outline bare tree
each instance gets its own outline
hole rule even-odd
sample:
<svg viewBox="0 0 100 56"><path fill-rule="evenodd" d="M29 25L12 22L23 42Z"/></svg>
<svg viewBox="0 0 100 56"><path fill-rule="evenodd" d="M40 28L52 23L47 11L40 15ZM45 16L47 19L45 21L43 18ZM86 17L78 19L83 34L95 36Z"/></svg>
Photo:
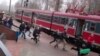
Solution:
<svg viewBox="0 0 100 56"><path fill-rule="evenodd" d="M45 9L46 10L52 10L50 9L54 10L55 6L55 2L56 4L55 0L48 0L46 1L45 2L45 6L46 4Z"/></svg>
<svg viewBox="0 0 100 56"><path fill-rule="evenodd" d="M40 9L41 8L38 4L34 2L30 2L29 4L29 8L34 9Z"/></svg>
<svg viewBox="0 0 100 56"><path fill-rule="evenodd" d="M36 9L40 9L41 7L40 2L39 1L41 0L28 0L27 5L26 3L27 7L27 8ZM24 2L27 0L23 0L23 2L22 1L18 1L15 6L15 8L17 8L26 7L24 5L26 4ZM23 7L22 5L23 4Z"/></svg>
<svg viewBox="0 0 100 56"><path fill-rule="evenodd" d="M69 12L70 11L71 3L67 3L67 8L65 12Z"/></svg>
<svg viewBox="0 0 100 56"><path fill-rule="evenodd" d="M17 2L15 6L15 10L16 9L21 7L21 3L19 2Z"/></svg>
<svg viewBox="0 0 100 56"><path fill-rule="evenodd" d="M53 9L55 11L59 11L59 10L61 7L61 1L64 1L62 0L48 0L46 4L47 6L45 7L48 7L48 10Z"/></svg>
<svg viewBox="0 0 100 56"><path fill-rule="evenodd" d="M100 13L100 0L89 0L88 3L89 3L89 7L88 12L91 14L96 14Z"/></svg>
<svg viewBox="0 0 100 56"><path fill-rule="evenodd" d="M49 10L48 9L49 0L45 0L45 3L46 7L45 5L45 10Z"/></svg>
<svg viewBox="0 0 100 56"><path fill-rule="evenodd" d="M56 0L55 11L59 11L60 5L60 0Z"/></svg>
<svg viewBox="0 0 100 56"><path fill-rule="evenodd" d="M67 3L67 7L66 12L74 12L72 13L79 12L77 13L85 12L87 4L85 3L88 1L84 0L72 0L72 2L71 3Z"/></svg>
<svg viewBox="0 0 100 56"><path fill-rule="evenodd" d="M80 0L79 3L80 1L79 7L80 8L78 8L80 12L85 12L89 14L96 14L100 13L99 10L100 12L100 5L99 7L100 3L100 0Z"/></svg>
<svg viewBox="0 0 100 56"><path fill-rule="evenodd" d="M73 12L74 13L75 12L77 7L78 7L78 1L77 0L73 0L71 3L67 3L67 8L65 12Z"/></svg>

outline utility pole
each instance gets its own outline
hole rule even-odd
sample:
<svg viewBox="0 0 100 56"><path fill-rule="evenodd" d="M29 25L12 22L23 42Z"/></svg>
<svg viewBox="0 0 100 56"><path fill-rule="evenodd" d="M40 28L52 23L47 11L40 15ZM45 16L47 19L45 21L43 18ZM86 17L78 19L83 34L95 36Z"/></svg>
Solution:
<svg viewBox="0 0 100 56"><path fill-rule="evenodd" d="M11 0L10 0L9 5L9 14L10 16L11 8Z"/></svg>

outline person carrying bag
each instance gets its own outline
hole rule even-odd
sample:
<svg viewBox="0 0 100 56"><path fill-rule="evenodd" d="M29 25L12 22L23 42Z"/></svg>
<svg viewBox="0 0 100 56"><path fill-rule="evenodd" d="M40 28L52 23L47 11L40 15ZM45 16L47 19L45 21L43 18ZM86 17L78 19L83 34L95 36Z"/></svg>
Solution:
<svg viewBox="0 0 100 56"><path fill-rule="evenodd" d="M86 48L82 49L79 51L81 55L82 56L86 55L90 53L90 48Z"/></svg>

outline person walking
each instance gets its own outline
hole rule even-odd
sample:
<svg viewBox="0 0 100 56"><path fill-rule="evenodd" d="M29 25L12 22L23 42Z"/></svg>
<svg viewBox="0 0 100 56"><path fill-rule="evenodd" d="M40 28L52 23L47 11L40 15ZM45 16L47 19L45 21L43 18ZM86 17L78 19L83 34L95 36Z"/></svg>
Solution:
<svg viewBox="0 0 100 56"><path fill-rule="evenodd" d="M19 27L19 31L21 32L22 36L20 36L25 38L23 39L26 39L25 36L26 38L25 33L25 23L23 21Z"/></svg>
<svg viewBox="0 0 100 56"><path fill-rule="evenodd" d="M8 17L6 17L3 21L4 26L7 26Z"/></svg>
<svg viewBox="0 0 100 56"><path fill-rule="evenodd" d="M63 50L66 51L65 49L66 45L66 43L68 43L69 42L68 37L66 34L66 33L65 29L64 32L61 33L61 35L63 46Z"/></svg>
<svg viewBox="0 0 100 56"><path fill-rule="evenodd" d="M8 26L11 30L11 28L13 24L13 21L11 16L10 19L8 21Z"/></svg>
<svg viewBox="0 0 100 56"><path fill-rule="evenodd" d="M37 45L38 39L37 38L38 34L38 30L36 26L33 32L33 37L35 38L30 38L35 41Z"/></svg>
<svg viewBox="0 0 100 56"><path fill-rule="evenodd" d="M62 36L61 38L61 33L57 32L57 34L56 45L53 47L58 48L58 46L63 40Z"/></svg>
<svg viewBox="0 0 100 56"><path fill-rule="evenodd" d="M42 29L41 26L39 26L37 27L38 33L37 31L38 37L38 42L39 40Z"/></svg>
<svg viewBox="0 0 100 56"><path fill-rule="evenodd" d="M54 31L53 36L54 37L53 41L50 42L51 45L53 42L56 42L56 45L53 47L58 48L58 44L62 41L61 34L59 31L59 30L55 32Z"/></svg>
<svg viewBox="0 0 100 56"><path fill-rule="evenodd" d="M57 30L56 32L53 32L52 37L54 38L50 43L51 45L52 43L57 41L57 36L58 38L57 34Z"/></svg>
<svg viewBox="0 0 100 56"><path fill-rule="evenodd" d="M22 32L16 31L16 43L18 40L18 38L21 33Z"/></svg>
<svg viewBox="0 0 100 56"><path fill-rule="evenodd" d="M31 33L30 28L31 30L31 27L27 22L25 28L25 33L28 32L29 32L28 36L31 37L30 35Z"/></svg>
<svg viewBox="0 0 100 56"><path fill-rule="evenodd" d="M80 51L82 49L80 49L84 43L84 42L81 35L80 35L76 37L76 44L77 48L76 48L78 52L78 56L81 56Z"/></svg>

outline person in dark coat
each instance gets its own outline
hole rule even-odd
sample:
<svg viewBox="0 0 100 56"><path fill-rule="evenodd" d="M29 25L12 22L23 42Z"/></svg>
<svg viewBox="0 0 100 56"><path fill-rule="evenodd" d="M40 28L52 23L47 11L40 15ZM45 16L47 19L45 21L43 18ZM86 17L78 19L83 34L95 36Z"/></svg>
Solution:
<svg viewBox="0 0 100 56"><path fill-rule="evenodd" d="M30 37L31 32L30 31L31 26L27 23L26 22L25 33L28 32L29 32L28 36Z"/></svg>
<svg viewBox="0 0 100 56"><path fill-rule="evenodd" d="M61 33L58 31L55 32L54 31L52 35L54 39L52 39L54 40L49 43L52 44L54 42L56 42L56 45L53 47L58 48L58 44L63 40L61 37Z"/></svg>
<svg viewBox="0 0 100 56"><path fill-rule="evenodd" d="M67 37L66 32L58 32L57 34L56 45L53 47L58 47L58 46L61 42L63 45L63 49L62 50L66 51L65 48L66 44L68 41Z"/></svg>
<svg viewBox="0 0 100 56"><path fill-rule="evenodd" d="M37 31L38 29L37 35L38 33L38 42L39 40L42 29L41 26L38 26Z"/></svg>
<svg viewBox="0 0 100 56"><path fill-rule="evenodd" d="M7 26L8 18L7 16L5 20L3 20L3 23L6 27Z"/></svg>
<svg viewBox="0 0 100 56"><path fill-rule="evenodd" d="M57 34L56 39L57 37L56 41L56 45L53 47L58 48L58 46L63 40L62 36L61 38L61 33L57 32Z"/></svg>
<svg viewBox="0 0 100 56"><path fill-rule="evenodd" d="M22 35L22 38L23 36L25 40L26 39L25 36L25 23L24 22L22 23L21 24L19 28L20 31Z"/></svg>
<svg viewBox="0 0 100 56"><path fill-rule="evenodd" d="M61 33L61 41L63 44L63 50L65 51L66 42L67 44L69 42L68 37L66 33L66 31L65 31Z"/></svg>
<svg viewBox="0 0 100 56"><path fill-rule="evenodd" d="M58 38L57 33L58 32L53 32L52 36L54 39L49 43L52 44L52 43L57 41L57 36Z"/></svg>
<svg viewBox="0 0 100 56"><path fill-rule="evenodd" d="M17 31L16 34L16 43L18 40L18 38L21 33L22 32Z"/></svg>
<svg viewBox="0 0 100 56"><path fill-rule="evenodd" d="M13 24L13 21L11 16L10 19L8 21L8 27L11 28Z"/></svg>
<svg viewBox="0 0 100 56"><path fill-rule="evenodd" d="M81 56L80 51L79 53L80 49L84 43L84 42L81 35L78 36L76 36L75 41L76 48L72 47L71 49L74 49L78 51L78 56Z"/></svg>
<svg viewBox="0 0 100 56"><path fill-rule="evenodd" d="M38 39L37 40L38 33L38 29L36 27L33 32L33 34L34 38L30 38L36 42L37 45Z"/></svg>

